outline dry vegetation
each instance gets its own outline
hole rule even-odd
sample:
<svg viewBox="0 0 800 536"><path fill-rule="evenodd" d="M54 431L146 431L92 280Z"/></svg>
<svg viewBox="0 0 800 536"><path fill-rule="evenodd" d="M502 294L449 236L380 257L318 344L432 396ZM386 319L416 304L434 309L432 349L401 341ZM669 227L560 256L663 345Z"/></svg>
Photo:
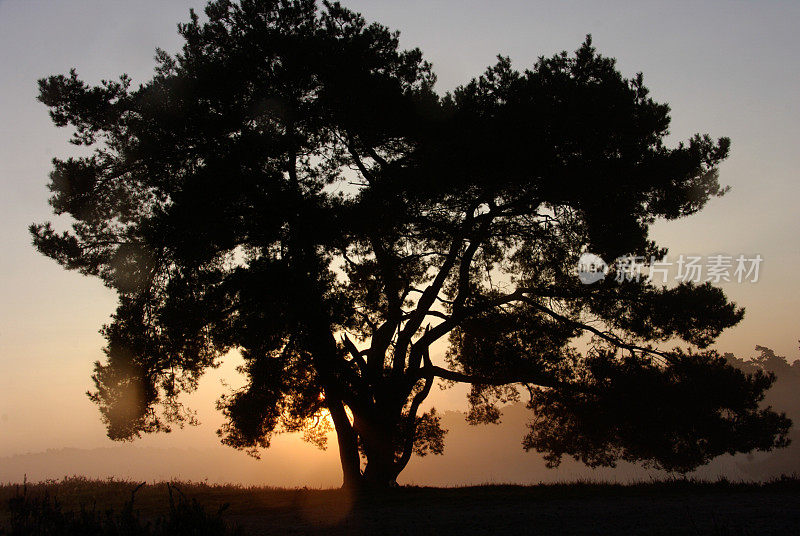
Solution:
<svg viewBox="0 0 800 536"><path fill-rule="evenodd" d="M114 480L100 481L74 477L58 481L0 485L0 534L83 534L90 529L102 534L220 534L229 533L260 534L483 534L510 531L532 534L697 534L730 535L795 534L800 524L800 478L784 478L762 484L683 480L622 485L585 482L528 486L480 486L457 488L402 487L387 492L355 494L340 490L274 488L182 482L141 484L136 482ZM72 518L72 531L53 532L54 523L62 523ZM24 528L19 523L21 504L28 521ZM44 524L38 517L49 517Z"/></svg>

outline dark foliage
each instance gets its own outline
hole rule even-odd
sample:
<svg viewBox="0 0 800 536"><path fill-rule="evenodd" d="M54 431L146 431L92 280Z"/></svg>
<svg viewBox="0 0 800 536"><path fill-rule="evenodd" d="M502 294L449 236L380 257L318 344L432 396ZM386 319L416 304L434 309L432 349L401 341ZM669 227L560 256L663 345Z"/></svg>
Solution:
<svg viewBox="0 0 800 536"><path fill-rule="evenodd" d="M730 366L724 358L712 352L697 354L673 352L669 367L662 367L638 356L626 356L617 360L613 352L597 351L565 373L565 388L556 390L536 389L529 405L537 414L523 443L526 449L534 448L545 453L549 466L558 465L562 455L568 454L591 466L614 465L617 459L629 461L651 460L653 465L669 471L688 472L722 454L771 449L788 445L787 435L790 423L785 417L759 405L766 391L775 380L775 375L759 370L749 374ZM780 439L776 442L772 435L776 430Z"/></svg>

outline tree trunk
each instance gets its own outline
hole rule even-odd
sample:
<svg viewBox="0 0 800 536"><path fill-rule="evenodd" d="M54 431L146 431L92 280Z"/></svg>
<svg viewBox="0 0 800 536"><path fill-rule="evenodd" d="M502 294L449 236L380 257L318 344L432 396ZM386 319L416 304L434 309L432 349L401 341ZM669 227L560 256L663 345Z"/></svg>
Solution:
<svg viewBox="0 0 800 536"><path fill-rule="evenodd" d="M386 417L373 421L360 419L356 416L356 426L361 438L367 460L363 474L364 486L371 488L382 489L396 486L396 479L398 475L398 468L395 457L396 446L393 431L392 420Z"/></svg>
<svg viewBox="0 0 800 536"><path fill-rule="evenodd" d="M367 462L363 475L364 485L369 488L381 489L395 487L397 484L396 480L398 475L397 467L394 461L394 454L392 451L384 452L374 452L370 455L368 455Z"/></svg>
<svg viewBox="0 0 800 536"><path fill-rule="evenodd" d="M326 398L328 407L332 418L337 435L337 440L343 476L342 488L356 488L361 486L363 479L360 468L360 457L358 447L358 442L356 433L352 426L346 413L344 406L340 400Z"/></svg>

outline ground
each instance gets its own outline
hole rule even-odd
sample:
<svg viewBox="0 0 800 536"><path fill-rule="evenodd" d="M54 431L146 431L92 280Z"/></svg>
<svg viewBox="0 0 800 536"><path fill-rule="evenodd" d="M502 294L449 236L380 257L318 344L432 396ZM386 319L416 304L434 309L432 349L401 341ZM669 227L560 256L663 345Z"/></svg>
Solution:
<svg viewBox="0 0 800 536"><path fill-rule="evenodd" d="M785 478L765 484L732 483L725 481L711 483L682 480L626 485L586 483L528 486L481 486L457 488L433 488L403 487L380 493L351 493L340 490L254 488L173 482L173 494L195 499L214 515L223 504L230 503L221 515L227 524L240 526L245 534L438 534L499 534L750 535L783 535L800 534L800 478ZM60 481L26 485L28 498L48 496L57 498L64 510L87 508L103 511L109 508L121 510L138 483L71 478ZM155 518L169 513L167 483L148 483L135 493L134 508L143 519ZM0 485L0 524L10 524L9 499L22 493L21 485Z"/></svg>

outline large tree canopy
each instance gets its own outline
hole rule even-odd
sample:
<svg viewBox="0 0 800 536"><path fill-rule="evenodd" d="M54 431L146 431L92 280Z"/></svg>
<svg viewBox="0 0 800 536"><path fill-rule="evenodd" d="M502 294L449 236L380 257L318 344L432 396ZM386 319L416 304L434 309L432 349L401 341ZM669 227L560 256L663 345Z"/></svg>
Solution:
<svg viewBox="0 0 800 536"><path fill-rule="evenodd" d="M445 432L435 411L419 412L436 379L472 384L470 422L497 422L500 402L529 394L534 417L523 447L543 452L552 465L568 454L593 465L612 465L618 460L640 461L671 470L690 470L718 455L785 445L789 419L758 405L774 378L764 372L742 373L707 348L724 329L736 324L744 313L711 284L656 285L644 279L583 285L573 271L582 252L591 251L611 260L622 254L661 257L666 251L647 237L652 222L691 215L725 191L718 182L718 165L728 154L729 140L698 135L672 149L663 144L669 128L669 107L652 101L640 75L628 80L587 41L575 53L543 58L521 73L503 56L481 76L443 96L434 92L434 74L419 50L400 50L397 34L334 3L317 6L313 0L216 0L178 29L186 43L176 56L158 50L154 78L134 90L127 76L90 87L73 72L40 80L40 97L57 125L74 127L73 143L95 148L90 156L55 161L50 184L54 212L69 218L72 227L62 233L49 223L31 226L36 248L68 268L99 277L120 296L117 312L104 330L107 360L96 364L92 399L98 403L112 439L128 439L190 419L178 396L195 388L202 373L233 349L242 353L247 386L224 395L218 403L228 422L219 432L224 443L256 453L279 431L304 431L308 439L324 446L327 415L335 426L346 484L393 482L413 454L442 453ZM449 340L449 352L435 362L428 349L439 339ZM658 351L653 344L686 341L689 350ZM592 337L585 349L576 342L585 334Z"/></svg>

